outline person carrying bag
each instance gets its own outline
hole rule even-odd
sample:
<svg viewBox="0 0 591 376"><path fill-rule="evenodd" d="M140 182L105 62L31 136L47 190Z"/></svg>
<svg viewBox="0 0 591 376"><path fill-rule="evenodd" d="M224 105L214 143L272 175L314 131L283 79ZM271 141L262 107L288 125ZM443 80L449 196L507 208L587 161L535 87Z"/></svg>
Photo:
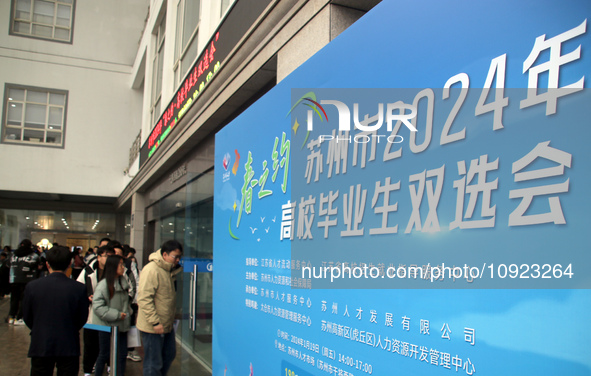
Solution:
<svg viewBox="0 0 591 376"><path fill-rule="evenodd" d="M130 307L128 291L129 287L126 280L123 276L125 269L124 261L122 257L117 255L108 256L105 266L103 277L95 289L93 299L93 324L107 326L117 326L120 334L118 338L117 348L112 350L117 352L117 365L116 376L123 376L125 372L126 359L127 355L127 333L130 329L131 307ZM102 376L105 366L109 359L110 351L110 343L111 333L101 331L99 334L99 354L96 363L95 372L95 376Z"/></svg>

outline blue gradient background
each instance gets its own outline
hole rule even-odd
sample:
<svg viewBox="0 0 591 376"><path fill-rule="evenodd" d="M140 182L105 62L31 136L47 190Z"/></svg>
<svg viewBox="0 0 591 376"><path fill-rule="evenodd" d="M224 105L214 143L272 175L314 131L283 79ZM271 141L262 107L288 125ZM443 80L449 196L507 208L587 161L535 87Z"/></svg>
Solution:
<svg viewBox="0 0 591 376"><path fill-rule="evenodd" d="M255 375L284 375L286 366L315 376L326 373L274 349L278 329L372 364L374 375L409 374L417 375L448 374L456 371L431 365L322 332L320 326L323 319L388 337L469 358L480 375L591 375L591 292L587 289L459 289L291 290L287 287L245 280L246 271L289 276L290 270L245 266L246 257L292 259L291 246L298 247L298 242L279 242L281 207L290 197L300 197L297 159L291 163L290 191L280 192L279 181L266 183L273 195L253 201L252 215L243 214L240 226L236 228L236 214L231 207L234 199L240 202L246 156L251 150L256 179L260 176L263 159L270 163L274 138L290 130L291 118L286 116L292 103L292 88L441 88L450 77L462 72L468 73L472 89L483 85L492 59L507 52L507 88L527 87L527 74L522 74L522 64L531 51L535 38L545 33L549 38L576 27L591 15L591 1L507 1L488 2L456 1L384 1L275 87L216 136L216 158L214 230L214 296L213 375L249 375L251 363ZM432 144L426 152L414 156L406 151L396 165L404 197L408 197L407 175L441 166L443 157L447 161L444 194L438 210L441 227L445 228L456 212L445 208L455 203L455 190L450 186L458 171L452 161L473 159L487 151L490 162L500 156L500 168L524 155L540 141L552 140L550 145L573 154L573 166L564 175L571 178L569 194L560 196L567 224L508 228L505 220L516 204L505 195L514 183L509 169L492 177L499 177L497 212L497 224L493 230L463 230L440 233L448 238L434 242L444 252L472 247L501 251L498 246L512 241L529 252L532 240L544 245L541 254L589 261L589 186L588 117L578 122L565 121L558 130L551 119L536 132L509 127L519 114L545 119L543 104L519 111L519 101L507 90L510 99L504 131L492 132L492 113L474 119L473 106L466 106L461 116L489 124L479 133L469 123L466 140L439 148L440 123L435 124ZM561 67L561 85L572 83L585 74L588 88L590 36L590 31L563 45L563 55L581 45L581 59ZM310 315L312 327L303 326L245 307L245 298ZM291 305L244 293L246 284L311 298L311 308ZM393 248L402 249L431 242L417 234L403 235L408 219L410 199L398 199L401 213L407 208L399 223L399 233L389 238ZM222 157L229 152L233 165L235 148L241 154L239 173L223 183ZM572 105L585 114L589 111L572 99L560 100L556 119L560 119ZM312 249L347 249L322 242L316 234L313 242L301 242ZM473 347L464 341L464 327L476 329L476 343ZM322 359L358 376L364 373L315 354L315 359ZM430 321L431 336L419 334L419 319ZM440 327L446 322L452 330L450 341L441 338ZM362 240L351 240L350 249L372 250ZM386 327L383 322L386 311L394 316L394 327ZM402 331L401 317L410 317L410 331ZM378 312L378 324L369 322L369 310ZM292 140L291 150L295 159L301 142ZM362 321L354 317L357 307L365 309ZM231 219L233 232L240 240L231 239L227 229ZM339 304L339 315L330 313L333 301ZM321 301L327 301L327 312L321 311ZM341 315L346 305L352 317ZM537 63L549 58L542 53ZM440 89L434 89L437 98L441 97ZM252 235L250 227L259 229ZM312 354L295 344L295 348Z"/></svg>

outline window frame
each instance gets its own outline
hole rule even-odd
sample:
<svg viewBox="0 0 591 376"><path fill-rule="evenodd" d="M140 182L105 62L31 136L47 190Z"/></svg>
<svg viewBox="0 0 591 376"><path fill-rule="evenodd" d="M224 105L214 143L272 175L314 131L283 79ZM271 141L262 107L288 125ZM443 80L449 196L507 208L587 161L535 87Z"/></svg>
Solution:
<svg viewBox="0 0 591 376"><path fill-rule="evenodd" d="M154 55L152 58L152 81L151 83L152 87L150 111L151 113L151 129L155 126L163 111L161 107L162 99L163 68L160 70L160 63L163 64L165 43L166 43L166 13L162 18L156 29ZM158 81L160 85L160 91L156 93Z"/></svg>
<svg viewBox="0 0 591 376"><path fill-rule="evenodd" d="M64 149L65 145L69 91L61 89L39 87L9 83L5 83L2 117L0 135L0 144L6 145L27 146L44 147L56 149ZM35 104L27 101L27 91L34 91L47 93L48 95L52 93L65 96L64 101L62 118L61 131L52 131L56 133L61 132L61 144L55 144L46 142L49 128L49 107L63 107L59 105L51 105L48 97L46 105L47 105L45 123L42 130L44 133L44 141L27 141L22 139L24 131L28 129L39 131L41 130L37 128L26 128L24 123L26 116L26 109L27 103ZM22 112L21 125L18 127L8 127L8 119L9 103L14 102L9 99L9 89L14 89L25 90L25 97L22 102L24 106ZM21 129L21 140L10 140L6 138L6 128Z"/></svg>
<svg viewBox="0 0 591 376"><path fill-rule="evenodd" d="M27 34L18 32L13 29L16 21L16 12L17 8L16 5L18 0L11 0L10 20L9 27L9 35L28 38L53 42L68 44L73 44L74 30L76 7L76 0L72 0L71 4L61 0L43 0L41 1L51 2L56 5L61 4L71 6L70 23L69 28L62 27L55 24L55 20L57 16L57 5L54 11L54 23L51 25L33 21L33 12L32 12L35 1L40 1L38 0L31 0L31 16L29 20L23 20L31 25L30 27L35 24L51 27L55 36L55 28L69 29L70 35L69 40L59 39L52 37L46 37L32 34L31 32Z"/></svg>
<svg viewBox="0 0 591 376"><path fill-rule="evenodd" d="M175 80L175 86L178 86L187 73L191 68L199 56L199 46L197 46L197 51L196 55L192 61L188 63L188 68L186 72L181 72L182 63L188 52L190 47L193 42L198 43L198 37L201 24L202 8L203 2L199 0L199 19L187 42L183 48L184 18L186 8L187 0L178 0L177 7L177 18L175 40L175 59L173 69ZM181 12L178 8L182 8Z"/></svg>

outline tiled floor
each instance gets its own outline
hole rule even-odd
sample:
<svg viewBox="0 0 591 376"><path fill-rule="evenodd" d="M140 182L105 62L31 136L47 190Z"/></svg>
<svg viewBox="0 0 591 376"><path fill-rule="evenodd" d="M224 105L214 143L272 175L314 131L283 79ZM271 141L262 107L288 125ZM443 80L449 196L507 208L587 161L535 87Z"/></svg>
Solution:
<svg viewBox="0 0 591 376"><path fill-rule="evenodd" d="M0 376L30 376L30 360L27 356L30 340L30 330L25 326L18 326L10 325L4 322L4 318L7 317L9 309L9 298L0 299ZM205 369L196 361L192 357L182 353L183 349L177 343L177 356L168 374L170 376L190 375L193 376L211 376L211 373ZM142 362L133 362L128 359L127 363L126 376L142 376ZM137 352L143 357L143 352L140 347ZM79 376L83 375L81 366Z"/></svg>

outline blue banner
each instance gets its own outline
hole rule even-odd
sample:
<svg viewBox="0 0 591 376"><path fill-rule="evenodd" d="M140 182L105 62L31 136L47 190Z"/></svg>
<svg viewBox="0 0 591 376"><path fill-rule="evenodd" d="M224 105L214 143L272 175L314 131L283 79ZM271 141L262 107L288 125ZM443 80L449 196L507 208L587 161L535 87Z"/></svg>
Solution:
<svg viewBox="0 0 591 376"><path fill-rule="evenodd" d="M589 224L591 153L586 144L591 135L588 85L591 39L587 26L591 5L588 1L499 1L492 2L384 1L290 75L217 134L214 205L213 375L332 375L451 374L518 375L591 374L591 295L588 269L591 265Z"/></svg>

